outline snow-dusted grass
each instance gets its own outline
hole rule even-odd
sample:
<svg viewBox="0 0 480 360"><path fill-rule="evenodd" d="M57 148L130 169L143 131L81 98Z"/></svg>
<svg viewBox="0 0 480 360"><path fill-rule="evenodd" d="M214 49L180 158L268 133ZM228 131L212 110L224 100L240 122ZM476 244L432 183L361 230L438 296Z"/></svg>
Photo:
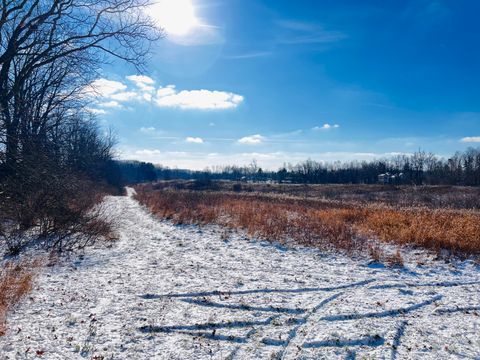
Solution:
<svg viewBox="0 0 480 360"><path fill-rule="evenodd" d="M375 202L365 203L318 199L254 193L239 194L230 192L197 190L193 191L168 188L164 190L157 189L160 183L137 185L137 199L155 214L162 218L170 219L179 224L215 224L232 228L245 230L248 234L275 241L293 241L301 245L325 249L335 249L351 254L355 254L372 252L372 246L376 245L374 239L384 243L422 247L440 254L446 250L453 255L467 257L480 256L480 212L475 210L460 210L420 208L414 206L398 208ZM377 249L377 253L384 262L391 256Z"/></svg>
<svg viewBox="0 0 480 360"><path fill-rule="evenodd" d="M419 358L439 359L480 358L480 268L472 262L450 264L428 260L421 266L414 260L428 255L412 253L405 255L406 268L392 269L341 256L304 248L288 249L274 244L249 240L239 233L228 233L217 227L176 226L157 220L130 197L107 197L106 204L119 225L120 241L112 248L87 249L84 254L47 269L39 276L31 296L9 318L10 330L0 341L0 359L31 359L40 355L45 359L258 359L281 358L285 359L350 358L404 359Z"/></svg>

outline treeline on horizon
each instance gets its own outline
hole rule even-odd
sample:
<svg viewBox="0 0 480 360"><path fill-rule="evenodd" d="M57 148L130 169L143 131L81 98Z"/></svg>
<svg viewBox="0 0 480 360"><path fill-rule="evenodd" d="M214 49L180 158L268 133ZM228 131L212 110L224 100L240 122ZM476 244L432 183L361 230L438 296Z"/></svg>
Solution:
<svg viewBox="0 0 480 360"><path fill-rule="evenodd" d="M293 165L287 164L275 171L263 170L254 160L249 166L240 166L234 165L220 166L199 171L184 169L174 169L150 163L135 161L119 161L119 166L124 182L131 183L149 182L160 180L220 180L243 181L271 181L289 183L316 184L367 184L384 183L400 185L453 185L476 186L480 185L480 147L470 148L462 152L457 152L449 158L442 158L424 151L418 151L411 155L397 155L387 159L380 159L369 161L332 162L328 163L309 160Z"/></svg>

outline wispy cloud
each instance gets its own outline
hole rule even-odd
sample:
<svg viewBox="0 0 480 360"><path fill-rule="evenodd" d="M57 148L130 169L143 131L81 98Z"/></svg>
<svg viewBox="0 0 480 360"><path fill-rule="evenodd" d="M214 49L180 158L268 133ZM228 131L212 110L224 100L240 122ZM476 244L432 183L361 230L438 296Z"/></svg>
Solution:
<svg viewBox="0 0 480 360"><path fill-rule="evenodd" d="M142 133L148 134L152 134L156 132L156 128L154 127L142 127L138 130Z"/></svg>
<svg viewBox="0 0 480 360"><path fill-rule="evenodd" d="M178 108L187 110L223 110L236 108L244 101L244 97L238 94L226 91L199 89L201 90L177 90L175 85L171 85L155 87L155 80L147 76L141 75L133 75L125 77L132 85L130 86L122 82L105 79L97 79L90 84L84 92L88 96L93 100L95 107L91 106L91 113L106 114L104 108L117 109L123 109L122 103L130 102L149 103L158 107L169 108ZM96 106L103 109L95 109Z"/></svg>
<svg viewBox="0 0 480 360"><path fill-rule="evenodd" d="M321 126L316 126L311 129L314 131L328 130L338 128L341 126L337 124L332 124L326 123Z"/></svg>
<svg viewBox="0 0 480 360"><path fill-rule="evenodd" d="M438 24L447 19L452 13L447 1L439 0L422 0L418 1L409 2L405 9L400 13L396 15L398 16L407 19L410 21L414 20L417 24L425 27L431 30L431 26Z"/></svg>
<svg viewBox="0 0 480 360"><path fill-rule="evenodd" d="M254 134L256 135L247 136L239 139L238 142L238 143L248 145L256 145L260 144L266 140L267 139L263 136L259 134Z"/></svg>
<svg viewBox="0 0 480 360"><path fill-rule="evenodd" d="M140 159L151 158L162 154L162 152L160 150L156 149L142 149L134 152L134 155L140 158Z"/></svg>
<svg viewBox="0 0 480 360"><path fill-rule="evenodd" d="M461 139L461 142L468 143L480 143L480 136L474 136L472 137L465 137Z"/></svg>
<svg viewBox="0 0 480 360"><path fill-rule="evenodd" d="M227 59L250 59L254 58L267 57L272 55L272 51L259 51L255 52L249 52L236 54L230 55L224 55L223 57Z"/></svg>
<svg viewBox="0 0 480 360"><path fill-rule="evenodd" d="M195 30L186 35L172 35L167 37L167 39L174 43L185 46L217 45L225 44L225 38L222 32L220 27L205 24L201 24L195 28Z"/></svg>
<svg viewBox="0 0 480 360"><path fill-rule="evenodd" d="M291 131L282 133L280 133L271 135L270 138L276 140L290 139L293 137L297 137L303 134L305 130L299 129Z"/></svg>
<svg viewBox="0 0 480 360"><path fill-rule="evenodd" d="M284 44L332 44L343 40L348 37L344 32L335 30L326 30L323 26L316 24L299 21L287 20L282 20L277 22L278 26L283 30L277 39L277 43Z"/></svg>

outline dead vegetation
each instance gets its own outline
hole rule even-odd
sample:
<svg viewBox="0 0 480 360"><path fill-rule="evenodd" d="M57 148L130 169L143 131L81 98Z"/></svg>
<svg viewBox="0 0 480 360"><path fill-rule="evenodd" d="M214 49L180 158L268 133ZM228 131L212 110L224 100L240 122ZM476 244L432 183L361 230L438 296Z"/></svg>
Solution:
<svg viewBox="0 0 480 360"><path fill-rule="evenodd" d="M111 191L105 186L100 185L88 179L73 175L62 174L58 176L57 172L53 171L49 174L28 170L22 178L15 182L19 185L15 186L12 178L0 185L0 249L5 249L8 254L17 255L25 248L34 243L46 249L53 249L60 252L67 250L82 248L101 238L113 238L113 228L101 204L103 197Z"/></svg>
<svg viewBox="0 0 480 360"><path fill-rule="evenodd" d="M41 262L40 260L31 261L11 262L6 263L4 267L0 271L0 336L4 336L6 329L6 320L7 312L11 309L24 297L28 294L31 289L35 271L36 268L40 266Z"/></svg>
<svg viewBox="0 0 480 360"><path fill-rule="evenodd" d="M374 201L369 202L293 196L274 193L243 193L222 191L188 190L150 184L137 187L137 199L159 217L169 219L179 224L205 224L212 223L236 229L244 229L249 235L275 241L288 242L325 249L339 249L351 254L361 253L370 255L372 259L395 265L401 265L402 259L400 251L392 254L385 254L371 240L376 240L395 245L408 245L421 247L440 253L445 250L454 255L463 256L480 254L480 213L475 210L396 206Z"/></svg>
<svg viewBox="0 0 480 360"><path fill-rule="evenodd" d="M356 204L382 204L394 207L425 207L433 209L459 209L480 210L480 187L455 186L445 185L431 186L391 185L375 184L371 185L353 184L287 184L256 182L244 182L197 180L186 181L178 180L160 181L152 185L152 189L159 190L166 189L189 190L202 190L232 192L246 194L254 194L288 196L305 199L340 201L345 204L351 203Z"/></svg>

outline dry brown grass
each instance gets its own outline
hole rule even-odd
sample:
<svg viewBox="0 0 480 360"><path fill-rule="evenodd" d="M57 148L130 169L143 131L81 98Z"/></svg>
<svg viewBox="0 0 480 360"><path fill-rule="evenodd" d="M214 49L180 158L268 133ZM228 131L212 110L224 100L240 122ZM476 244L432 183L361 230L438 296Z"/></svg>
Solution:
<svg viewBox="0 0 480 360"><path fill-rule="evenodd" d="M254 201L250 198L219 193L206 193L178 191L155 192L139 191L136 197L153 212L163 218L171 219L178 224L186 224L197 223L201 224L214 223L228 227L245 229L251 235L273 240L284 241L292 239L305 245L324 246L329 246L333 243L338 247L350 248L352 244L350 240L353 235L349 227L343 222L342 218L324 210L306 208L298 204L291 204L268 199ZM324 239L328 239L327 243Z"/></svg>
<svg viewBox="0 0 480 360"><path fill-rule="evenodd" d="M466 210L442 210L412 209L370 209L365 212L364 216L357 221L357 227L365 234L370 233L383 241L396 243L402 245L414 245L437 251L444 249L456 254L480 254L480 213Z"/></svg>
<svg viewBox="0 0 480 360"><path fill-rule="evenodd" d="M394 265L401 265L402 259L400 252L386 256L378 247L372 247L372 239L399 245L414 245L437 251L444 249L456 255L480 254L480 213L472 210L448 210L411 207L398 208L374 202L370 204L314 199L258 193L242 194L220 191L196 191L163 189L157 191L152 185L137 186L137 199L160 217L170 219L179 224L188 223L206 224L211 223L244 230L250 235L281 242L293 241L299 244L325 249L340 249L352 253L360 252L371 256L375 260L381 260Z"/></svg>
<svg viewBox="0 0 480 360"><path fill-rule="evenodd" d="M340 201L344 204L348 203L359 204L382 204L395 207L425 207L433 209L473 209L480 210L480 187L451 186L447 185L437 186L412 186L404 185L400 186L375 184L368 185L356 184L281 184L249 183L226 181L202 181L172 180L170 181L160 181L150 185L152 189L159 190L169 189L182 190L210 190L226 192L230 191L245 194L252 194L290 196L304 199L329 200Z"/></svg>
<svg viewBox="0 0 480 360"><path fill-rule="evenodd" d="M6 329L6 320L7 312L15 306L31 289L36 267L40 266L40 260L34 261L8 262L0 271L0 336L4 336Z"/></svg>

